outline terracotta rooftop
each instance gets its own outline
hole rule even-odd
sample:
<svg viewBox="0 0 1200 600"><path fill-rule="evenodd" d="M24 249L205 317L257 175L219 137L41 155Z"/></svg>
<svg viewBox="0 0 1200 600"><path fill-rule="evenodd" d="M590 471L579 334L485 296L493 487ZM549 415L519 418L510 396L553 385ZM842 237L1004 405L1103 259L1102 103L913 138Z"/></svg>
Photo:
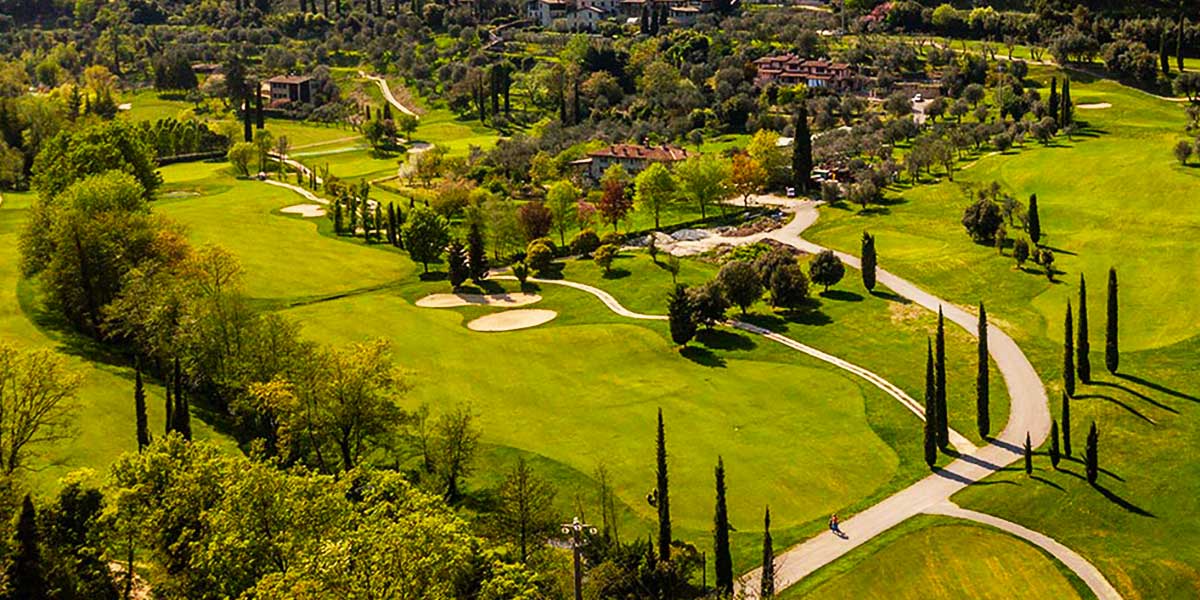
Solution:
<svg viewBox="0 0 1200 600"><path fill-rule="evenodd" d="M653 146L647 146L631 144L615 144L606 148L589 153L589 156L600 157L642 159L660 162L667 162L682 161L697 154L682 148L667 145Z"/></svg>
<svg viewBox="0 0 1200 600"><path fill-rule="evenodd" d="M300 84L312 80L312 77L308 76L292 75L279 75L266 80L266 83L295 84Z"/></svg>

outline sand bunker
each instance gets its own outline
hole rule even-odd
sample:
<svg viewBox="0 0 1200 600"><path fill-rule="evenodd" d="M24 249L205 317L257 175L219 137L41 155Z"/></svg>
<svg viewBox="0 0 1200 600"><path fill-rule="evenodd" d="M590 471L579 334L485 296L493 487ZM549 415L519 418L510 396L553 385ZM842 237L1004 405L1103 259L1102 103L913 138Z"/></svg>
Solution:
<svg viewBox="0 0 1200 600"><path fill-rule="evenodd" d="M1111 103L1105 102L1097 103L1082 104L1076 105L1076 108L1086 110L1090 110L1107 109L1112 107Z"/></svg>
<svg viewBox="0 0 1200 600"><path fill-rule="evenodd" d="M325 209L319 205L313 204L299 204L280 209L280 212L287 214L297 214L307 218L321 217L325 215Z"/></svg>
<svg viewBox="0 0 1200 600"><path fill-rule="evenodd" d="M512 294L491 294L487 295L475 294L433 294L420 299L416 303L417 307L434 308L450 308L468 306L483 306L516 307L532 304L540 301L542 297L536 294L514 293Z"/></svg>
<svg viewBox="0 0 1200 600"><path fill-rule="evenodd" d="M516 330L538 326L554 319L557 315L556 311L541 309L518 309L491 314L476 319L466 324L469 329L482 332L495 332Z"/></svg>

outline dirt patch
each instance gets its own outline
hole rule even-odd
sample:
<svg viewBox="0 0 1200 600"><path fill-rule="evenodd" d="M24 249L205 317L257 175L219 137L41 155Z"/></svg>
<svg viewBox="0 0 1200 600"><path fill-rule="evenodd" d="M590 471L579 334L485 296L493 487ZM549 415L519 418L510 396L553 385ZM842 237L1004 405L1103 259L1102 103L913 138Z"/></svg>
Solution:
<svg viewBox="0 0 1200 600"><path fill-rule="evenodd" d="M482 332L496 332L517 330L534 327L553 320L557 315L556 311L541 309L520 309L506 311L480 317L468 323L467 327L472 330Z"/></svg>
<svg viewBox="0 0 1200 600"><path fill-rule="evenodd" d="M1076 108L1084 110L1092 110L1107 109L1112 107L1111 103L1105 102L1095 103L1082 104L1076 105Z"/></svg>
<svg viewBox="0 0 1200 600"><path fill-rule="evenodd" d="M280 209L280 212L287 214L297 214L307 218L313 218L325 216L325 211L323 207L313 204L299 204Z"/></svg>
<svg viewBox="0 0 1200 600"><path fill-rule="evenodd" d="M893 323L904 324L919 320L927 313L923 307L914 303L904 303L894 302L889 304L889 313L890 319Z"/></svg>
<svg viewBox="0 0 1200 600"><path fill-rule="evenodd" d="M514 293L510 294L491 294L487 295L475 294L434 294L418 299L415 306L427 308L451 308L467 306L483 306L516 307L532 304L540 301L542 297L536 294Z"/></svg>

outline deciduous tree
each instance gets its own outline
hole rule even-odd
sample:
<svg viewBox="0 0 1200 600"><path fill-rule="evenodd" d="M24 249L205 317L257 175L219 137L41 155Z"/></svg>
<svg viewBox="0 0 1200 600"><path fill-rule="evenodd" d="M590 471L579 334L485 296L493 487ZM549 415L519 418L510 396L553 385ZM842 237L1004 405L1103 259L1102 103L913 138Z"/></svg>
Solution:
<svg viewBox="0 0 1200 600"><path fill-rule="evenodd" d="M412 259L422 264L424 272L428 272L429 263L437 260L441 255L449 240L449 225L443 217L424 207L416 207L411 212L403 228L403 236L405 245Z"/></svg>
<svg viewBox="0 0 1200 600"><path fill-rule="evenodd" d="M491 516L491 525L499 537L515 545L522 563L526 563L532 551L541 546L558 530L558 522L554 509L555 490L551 484L537 475L523 457L518 457L517 463L509 472L499 487L497 509Z"/></svg>
<svg viewBox="0 0 1200 600"><path fill-rule="evenodd" d="M76 406L75 397L83 378L68 369L65 359L60 355L46 349L22 351L0 340L0 416L0 474L9 475L23 467L31 451L40 446L49 445L68 437Z"/></svg>
<svg viewBox="0 0 1200 600"><path fill-rule="evenodd" d="M652 164L637 175L634 181L635 195L635 205L641 210L654 216L655 229L659 229L661 213L673 202L676 190L672 175L664 164L656 162Z"/></svg>
<svg viewBox="0 0 1200 600"><path fill-rule="evenodd" d="M809 276L814 283L823 286L824 292L828 292L830 286L837 284L844 277L845 267L841 260L830 250L823 250L814 257L809 265Z"/></svg>
<svg viewBox="0 0 1200 600"><path fill-rule="evenodd" d="M717 275L717 279L725 293L726 298L734 305L739 307L743 315L746 314L747 309L761 298L763 291L763 285L757 272L750 263L738 260L732 260L723 265Z"/></svg>
<svg viewBox="0 0 1200 600"><path fill-rule="evenodd" d="M680 196L696 204L699 208L703 218L707 218L707 208L715 202L724 213L723 201L727 196L731 183L731 167L729 162L711 154L690 157L675 167L675 175Z"/></svg>

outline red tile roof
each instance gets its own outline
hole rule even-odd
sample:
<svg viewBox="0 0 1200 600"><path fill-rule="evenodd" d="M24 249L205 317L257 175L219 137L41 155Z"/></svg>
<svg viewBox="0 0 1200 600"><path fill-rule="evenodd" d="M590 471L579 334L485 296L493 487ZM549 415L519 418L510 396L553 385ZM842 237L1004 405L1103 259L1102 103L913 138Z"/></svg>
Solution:
<svg viewBox="0 0 1200 600"><path fill-rule="evenodd" d="M685 149L667 145L653 146L647 146L631 144L615 144L606 148L589 153L589 156L596 157L640 159L661 162L667 162L682 161L697 154Z"/></svg>

